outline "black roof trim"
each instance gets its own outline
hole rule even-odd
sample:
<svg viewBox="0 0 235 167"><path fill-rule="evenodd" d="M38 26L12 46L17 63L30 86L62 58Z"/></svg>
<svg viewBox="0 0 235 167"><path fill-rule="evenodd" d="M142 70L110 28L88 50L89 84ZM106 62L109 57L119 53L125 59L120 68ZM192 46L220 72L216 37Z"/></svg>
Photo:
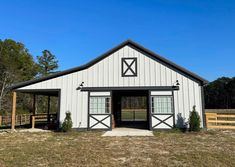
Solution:
<svg viewBox="0 0 235 167"><path fill-rule="evenodd" d="M19 89L14 91L19 92L32 94L41 95L58 96L61 90L62 89Z"/></svg>
<svg viewBox="0 0 235 167"><path fill-rule="evenodd" d="M135 86L133 87L84 87L81 89L79 90L84 91L106 91L123 90L153 90L166 91L179 90L179 86Z"/></svg>
<svg viewBox="0 0 235 167"><path fill-rule="evenodd" d="M61 76L75 72L86 69L100 61L121 48L127 45L133 46L133 47L138 49L151 56L156 59L160 59L159 60L184 73L201 82L202 84L203 85L208 83L208 81L207 80L188 70L170 61L151 51L136 43L131 40L126 40L117 46L101 55L91 61L86 64L73 68L67 70L52 74L51 75L35 79L23 82L10 86L9 89L15 89L33 84L43 81L47 80Z"/></svg>

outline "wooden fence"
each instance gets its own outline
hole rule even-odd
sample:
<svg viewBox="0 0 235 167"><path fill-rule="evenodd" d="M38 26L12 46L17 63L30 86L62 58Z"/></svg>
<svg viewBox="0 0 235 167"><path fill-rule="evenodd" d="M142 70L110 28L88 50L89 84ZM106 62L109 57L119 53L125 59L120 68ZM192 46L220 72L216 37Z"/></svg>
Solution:
<svg viewBox="0 0 235 167"><path fill-rule="evenodd" d="M208 113L223 113L224 115L224 113L228 114L232 113L230 114L235 114L235 109L205 109L205 112Z"/></svg>
<svg viewBox="0 0 235 167"><path fill-rule="evenodd" d="M32 125L32 128L36 127L35 126L35 122L44 122L55 123L57 119L57 114L49 114L49 119L47 114L38 114L34 115L30 114L18 114L20 115L16 115L16 126ZM11 115L1 116L0 114L0 127L10 127L11 125Z"/></svg>
<svg viewBox="0 0 235 167"><path fill-rule="evenodd" d="M16 115L16 125L18 126L30 124L31 116L31 114L18 114L20 115ZM0 114L0 127L6 127L11 126L11 115L7 115L1 116Z"/></svg>
<svg viewBox="0 0 235 167"><path fill-rule="evenodd" d="M35 114L37 115L32 115L31 118L32 122L31 120L32 126L32 128L35 128L35 122L38 121L45 121L43 122L47 121L47 123L56 124L57 116L57 114L49 114L49 118L47 114Z"/></svg>
<svg viewBox="0 0 235 167"><path fill-rule="evenodd" d="M219 129L235 129L235 113L210 113L209 112L205 113L206 115L206 127L210 129L210 128Z"/></svg>

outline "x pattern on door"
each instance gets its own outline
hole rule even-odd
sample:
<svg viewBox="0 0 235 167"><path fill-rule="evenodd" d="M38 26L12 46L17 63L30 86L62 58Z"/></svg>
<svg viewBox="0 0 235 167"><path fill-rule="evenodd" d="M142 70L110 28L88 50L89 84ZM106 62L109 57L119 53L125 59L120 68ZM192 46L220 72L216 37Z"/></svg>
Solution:
<svg viewBox="0 0 235 167"><path fill-rule="evenodd" d="M152 129L159 129L157 128L162 129L160 128L164 129L168 129L173 128L174 123L173 120L174 120L173 118L173 114L169 115L160 115L152 114Z"/></svg>
<svg viewBox="0 0 235 167"><path fill-rule="evenodd" d="M107 114L105 115L90 114L89 117L89 121L90 121L89 125L89 129L110 129L111 127L111 117L110 113L108 116Z"/></svg>
<svg viewBox="0 0 235 167"><path fill-rule="evenodd" d="M123 77L128 76L137 76L137 58L122 58L122 75Z"/></svg>

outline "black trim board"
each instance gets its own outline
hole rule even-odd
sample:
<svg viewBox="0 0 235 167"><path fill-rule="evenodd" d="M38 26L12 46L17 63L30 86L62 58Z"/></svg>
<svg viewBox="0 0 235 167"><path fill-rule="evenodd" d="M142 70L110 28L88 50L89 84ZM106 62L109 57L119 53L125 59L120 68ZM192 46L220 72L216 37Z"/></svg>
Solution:
<svg viewBox="0 0 235 167"><path fill-rule="evenodd" d="M24 93L34 94L39 95L46 95L55 96L59 96L59 94L61 90L62 89L17 89L19 90L15 90L15 92Z"/></svg>
<svg viewBox="0 0 235 167"><path fill-rule="evenodd" d="M61 90L59 90L58 101L58 110L57 108L58 112L57 117L58 124L58 128L63 124L60 122L61 112L61 102L62 104L61 99L62 99L61 96Z"/></svg>
<svg viewBox="0 0 235 167"><path fill-rule="evenodd" d="M204 92L204 88L205 87L201 86L201 93L202 107L202 126L203 128L207 128L206 125L206 119L205 116L206 118L205 113L205 103Z"/></svg>
<svg viewBox="0 0 235 167"><path fill-rule="evenodd" d="M145 86L147 87L143 86L139 87L135 86L137 87L84 87L80 90L83 91L107 91L122 90L149 90L166 91L179 90L179 87L177 86Z"/></svg>
<svg viewBox="0 0 235 167"><path fill-rule="evenodd" d="M13 90L18 88L26 86L54 78L68 74L86 69L93 65L112 54L113 53L123 47L127 45L131 47L135 48L147 54L152 57L152 58L157 59L172 67L177 70L178 70L187 75L195 79L200 82L203 85L208 83L208 81L194 73L172 62L149 50L138 44L130 40L127 40L112 49L108 51L91 61L86 64L73 68L67 70L52 74L48 76L35 79L15 84L9 87L9 89Z"/></svg>
<svg viewBox="0 0 235 167"><path fill-rule="evenodd" d="M147 102L148 106L149 122L149 129L152 130L153 130L152 125L152 105L151 92L152 91L148 90L148 104Z"/></svg>
<svg viewBox="0 0 235 167"><path fill-rule="evenodd" d="M88 108L87 121L87 130L90 130L90 127L89 129L90 125L90 121L89 118L90 120L89 114L90 116L90 92L88 92L88 100L87 98L88 102Z"/></svg>
<svg viewBox="0 0 235 167"><path fill-rule="evenodd" d="M172 100L173 114L174 114L173 117L173 127L175 127L175 102L174 91L172 91Z"/></svg>

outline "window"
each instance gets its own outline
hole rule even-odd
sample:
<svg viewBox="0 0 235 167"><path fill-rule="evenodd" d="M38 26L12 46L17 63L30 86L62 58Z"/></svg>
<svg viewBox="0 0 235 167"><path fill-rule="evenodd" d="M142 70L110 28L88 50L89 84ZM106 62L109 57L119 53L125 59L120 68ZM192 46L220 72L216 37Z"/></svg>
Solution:
<svg viewBox="0 0 235 167"><path fill-rule="evenodd" d="M152 113L161 114L169 114L173 113L173 103L172 96L152 96Z"/></svg>
<svg viewBox="0 0 235 167"><path fill-rule="evenodd" d="M126 77L137 76L137 58L122 58L122 77Z"/></svg>
<svg viewBox="0 0 235 167"><path fill-rule="evenodd" d="M109 114L111 109L110 101L110 97L90 97L90 114Z"/></svg>

